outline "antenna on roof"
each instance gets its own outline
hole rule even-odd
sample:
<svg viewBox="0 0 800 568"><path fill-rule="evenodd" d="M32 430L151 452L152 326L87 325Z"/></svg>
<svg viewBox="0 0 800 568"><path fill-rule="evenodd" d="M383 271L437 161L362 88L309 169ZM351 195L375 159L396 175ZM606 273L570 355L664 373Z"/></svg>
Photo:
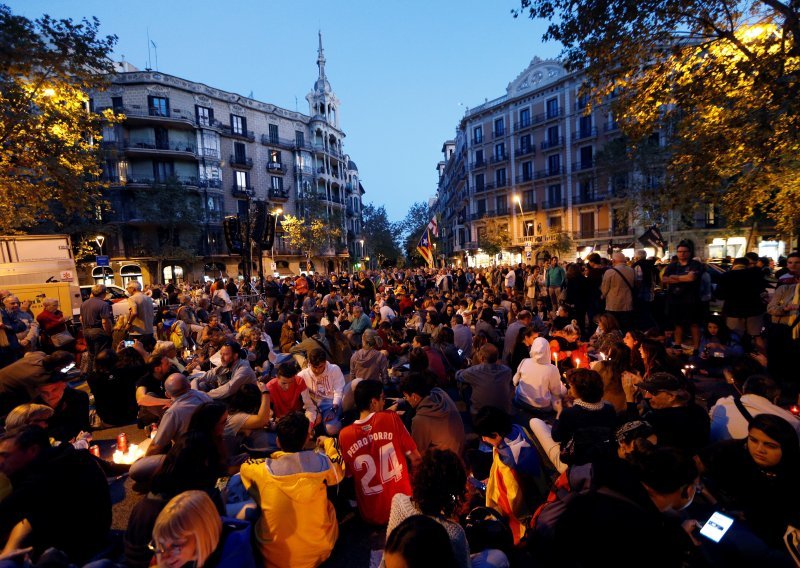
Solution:
<svg viewBox="0 0 800 568"><path fill-rule="evenodd" d="M148 71L152 71L151 50L150 52L151 43L149 35L149 26L146 30L147 34L147 42L148 56L146 70Z"/></svg>
<svg viewBox="0 0 800 568"><path fill-rule="evenodd" d="M157 72L159 70L158 61L157 48L158 50L156 43L151 40L150 42L152 45L154 49L155 55L155 68Z"/></svg>

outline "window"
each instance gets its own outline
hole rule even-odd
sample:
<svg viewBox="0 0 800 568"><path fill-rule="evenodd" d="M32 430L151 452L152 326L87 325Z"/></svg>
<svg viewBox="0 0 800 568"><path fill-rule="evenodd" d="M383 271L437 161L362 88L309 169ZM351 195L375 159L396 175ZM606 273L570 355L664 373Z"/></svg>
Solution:
<svg viewBox="0 0 800 568"><path fill-rule="evenodd" d="M584 212L580 213L580 232L581 238L593 238L595 231L595 213L591 211L589 212Z"/></svg>
<svg viewBox="0 0 800 568"><path fill-rule="evenodd" d="M577 97L577 108L579 109L583 109L587 107L588 106L589 98L587 94L585 94Z"/></svg>
<svg viewBox="0 0 800 568"><path fill-rule="evenodd" d="M235 163L240 164L246 162L246 147L244 143L240 142L235 142L233 145L234 151L234 155Z"/></svg>
<svg viewBox="0 0 800 568"><path fill-rule="evenodd" d="M245 190L248 186L248 177L247 172L241 171L235 171L235 181L237 189Z"/></svg>
<svg viewBox="0 0 800 568"><path fill-rule="evenodd" d="M282 162L282 152L279 150L270 150L269 155L269 161L270 163L281 164Z"/></svg>
<svg viewBox="0 0 800 568"><path fill-rule="evenodd" d="M148 102L149 114L152 116L156 116L169 117L169 101L166 97L148 96Z"/></svg>
<svg viewBox="0 0 800 568"><path fill-rule="evenodd" d="M548 175L557 175L561 173L560 158L560 154L554 154L548 157Z"/></svg>
<svg viewBox="0 0 800 568"><path fill-rule="evenodd" d="M271 176L271 189L283 192L283 178L278 176Z"/></svg>
<svg viewBox="0 0 800 568"><path fill-rule="evenodd" d="M530 133L520 137L520 146L521 154L527 154L531 149L531 137Z"/></svg>
<svg viewBox="0 0 800 568"><path fill-rule="evenodd" d="M496 209L498 213L505 213L507 210L507 199L505 195L501 196L496 196Z"/></svg>
<svg viewBox="0 0 800 568"><path fill-rule="evenodd" d="M546 115L548 119L558 117L559 115L559 107L557 98L553 98L546 101Z"/></svg>
<svg viewBox="0 0 800 568"><path fill-rule="evenodd" d="M483 142L482 126L477 126L473 128L473 143L474 143L478 144Z"/></svg>
<svg viewBox="0 0 800 568"><path fill-rule="evenodd" d="M504 121L503 117L495 119L494 124L494 133L495 137L505 135Z"/></svg>
<svg viewBox="0 0 800 568"><path fill-rule="evenodd" d="M593 179L584 179L579 182L579 193L580 201L583 203L591 202L594 198L595 194L595 187Z"/></svg>
<svg viewBox="0 0 800 568"><path fill-rule="evenodd" d="M295 131L295 141L297 146L299 147L303 147L304 145L304 132L300 131Z"/></svg>
<svg viewBox="0 0 800 568"><path fill-rule="evenodd" d="M558 145L559 139L559 126L552 126L547 129L546 140L548 146L554 146Z"/></svg>
<svg viewBox="0 0 800 568"><path fill-rule="evenodd" d="M209 165L201 163L199 167L199 174L201 182L206 186L219 188L221 185L222 173L221 168L217 165Z"/></svg>
<svg viewBox="0 0 800 568"><path fill-rule="evenodd" d="M561 216L549 216L548 219L548 228L552 231L560 231L562 226L561 221Z"/></svg>
<svg viewBox="0 0 800 568"><path fill-rule="evenodd" d="M155 147L156 149L165 150L169 150L168 130L162 127L154 127Z"/></svg>
<svg viewBox="0 0 800 568"><path fill-rule="evenodd" d="M495 159L499 161L505 159L505 145L504 143L500 143L495 145Z"/></svg>
<svg viewBox="0 0 800 568"><path fill-rule="evenodd" d="M240 116L231 114L230 119L231 125L230 123L232 133L240 135L245 136L247 132L246 127L246 119Z"/></svg>
<svg viewBox="0 0 800 568"><path fill-rule="evenodd" d="M500 168L495 171L495 179L497 187L503 187L507 184L506 172L506 168Z"/></svg>
<svg viewBox="0 0 800 568"><path fill-rule="evenodd" d="M561 204L562 200L561 184L551 184L547 189L548 202L553 206L557 206Z"/></svg>
<svg viewBox="0 0 800 568"><path fill-rule="evenodd" d="M212 126L214 117L212 108L205 107L197 105L195 106L196 112L196 119L199 126Z"/></svg>
<svg viewBox="0 0 800 568"><path fill-rule="evenodd" d="M535 193L533 189L523 191L523 210L529 211L534 208L535 208L536 204L535 199Z"/></svg>
<svg viewBox="0 0 800 568"><path fill-rule="evenodd" d="M111 98L113 112L122 112L124 107L123 104L123 98L120 96L116 96Z"/></svg>
<svg viewBox="0 0 800 568"><path fill-rule="evenodd" d="M614 209L612 212L612 231L615 236L622 235L627 235L629 232L628 221L628 217L622 209Z"/></svg>
<svg viewBox="0 0 800 568"><path fill-rule="evenodd" d="M201 150L201 155L206 158L219 159L220 157L220 137L216 131L200 129L197 136L198 146Z"/></svg>
<svg viewBox="0 0 800 568"><path fill-rule="evenodd" d="M520 110L519 114L520 122L520 128L524 128L530 126L531 121L530 112L530 108L525 108Z"/></svg>
<svg viewBox="0 0 800 568"><path fill-rule="evenodd" d="M486 211L486 201L485 199L481 199L477 201L477 212L480 214L484 214Z"/></svg>
<svg viewBox="0 0 800 568"><path fill-rule="evenodd" d="M579 119L579 129L580 137L587 137L592 135L592 116L581 116Z"/></svg>
<svg viewBox="0 0 800 568"><path fill-rule="evenodd" d="M585 146L580 148L580 159L579 168L584 169L591 168L593 164L593 150L592 146Z"/></svg>
<svg viewBox="0 0 800 568"><path fill-rule="evenodd" d="M279 139L278 125L274 124L268 124L270 144L277 144Z"/></svg>
<svg viewBox="0 0 800 568"><path fill-rule="evenodd" d="M485 187L485 181L484 174L479 174L475 176L475 190L478 191L483 191Z"/></svg>
<svg viewBox="0 0 800 568"><path fill-rule="evenodd" d="M475 153L475 162L476 166L480 166L480 165L484 164L484 154L482 149L480 150L476 150Z"/></svg>
<svg viewBox="0 0 800 568"><path fill-rule="evenodd" d="M531 181L533 176L533 165L532 161L522 162L522 181Z"/></svg>
<svg viewBox="0 0 800 568"><path fill-rule="evenodd" d="M174 176L174 162L153 161L153 177L156 182L164 182L169 178Z"/></svg>

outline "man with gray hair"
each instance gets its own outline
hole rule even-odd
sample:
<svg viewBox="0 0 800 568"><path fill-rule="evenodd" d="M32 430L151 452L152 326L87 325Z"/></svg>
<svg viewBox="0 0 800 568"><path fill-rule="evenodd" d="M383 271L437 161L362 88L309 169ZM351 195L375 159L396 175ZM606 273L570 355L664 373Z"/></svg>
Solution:
<svg viewBox="0 0 800 568"><path fill-rule="evenodd" d="M143 344L148 351L152 350L155 344L153 325L154 315L154 307L151 298L142 293L142 286L137 280L131 280L126 287L128 294L129 312L126 330L130 339L139 340Z"/></svg>
<svg viewBox="0 0 800 568"><path fill-rule="evenodd" d="M212 401L211 397L204 392L193 390L187 377L180 373L173 373L167 377L164 384L166 395L172 401L160 421L156 435L147 451L148 455L166 453L172 442L181 434L187 431L191 418L197 408Z"/></svg>
<svg viewBox="0 0 800 568"><path fill-rule="evenodd" d="M613 265L604 273L601 285L601 293L606 303L606 311L614 315L623 331L631 329L634 304L634 296L635 276L634 269L626 264L627 260L624 254L616 251L612 256Z"/></svg>
<svg viewBox="0 0 800 568"><path fill-rule="evenodd" d="M97 284L92 287L90 298L83 302L80 309L80 320L87 346L87 356L88 362L86 370L90 372L94 371L94 361L97 354L101 351L111 347L113 326L113 317L111 305L105 300L106 286L102 284Z"/></svg>

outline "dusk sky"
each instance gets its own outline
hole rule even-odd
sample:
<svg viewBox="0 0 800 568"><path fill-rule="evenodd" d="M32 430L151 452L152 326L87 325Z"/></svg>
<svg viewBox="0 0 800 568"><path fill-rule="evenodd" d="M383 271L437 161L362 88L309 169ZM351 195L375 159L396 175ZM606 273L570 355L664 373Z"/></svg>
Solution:
<svg viewBox="0 0 800 568"><path fill-rule="evenodd" d="M385 205L392 221L402 219L413 202L435 196L437 180L436 166L443 141L454 136L455 127L467 108L504 94L506 86L536 57L557 57L561 46L540 42L546 23L525 18L513 19L509 10L520 5L516 0L408 1L257 1L219 2L181 0L124 2L104 0L9 0L13 12L33 19L45 13L55 17L98 17L103 34L116 34L119 38L114 57L144 69L148 62L147 34L156 45L159 71L236 93L308 114L306 97L316 77L317 29L322 29L328 79L341 102L340 123L346 134L345 150L357 164L366 191L365 202ZM151 48L152 67L156 68L156 51Z"/></svg>

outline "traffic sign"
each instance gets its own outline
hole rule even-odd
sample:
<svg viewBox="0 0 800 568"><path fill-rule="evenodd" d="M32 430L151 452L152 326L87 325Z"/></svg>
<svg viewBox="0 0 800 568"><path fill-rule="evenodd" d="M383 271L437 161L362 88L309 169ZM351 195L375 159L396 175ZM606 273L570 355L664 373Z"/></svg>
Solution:
<svg viewBox="0 0 800 568"><path fill-rule="evenodd" d="M109 267L110 265L110 260L108 255L97 255L96 258L96 265L99 267Z"/></svg>

